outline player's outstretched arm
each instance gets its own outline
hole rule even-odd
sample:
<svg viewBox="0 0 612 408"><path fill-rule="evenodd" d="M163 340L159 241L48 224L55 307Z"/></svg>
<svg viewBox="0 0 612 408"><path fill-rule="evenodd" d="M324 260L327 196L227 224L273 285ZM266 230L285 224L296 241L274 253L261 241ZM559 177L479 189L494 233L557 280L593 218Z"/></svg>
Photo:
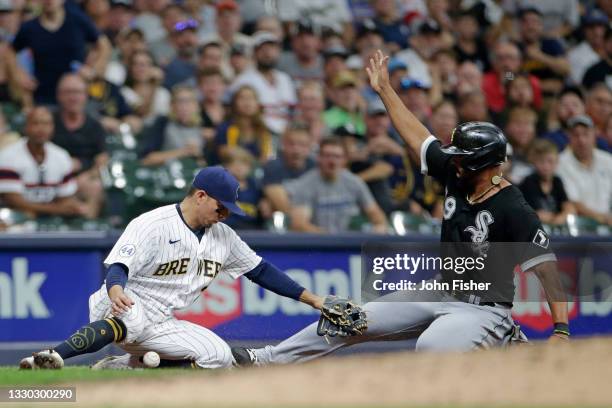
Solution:
<svg viewBox="0 0 612 408"><path fill-rule="evenodd" d="M384 55L382 51L378 49L373 58L370 58L370 63L366 70L369 77L371 87L379 94L386 108L394 126L402 138L411 150L416 153L415 156L420 158L420 151L423 141L429 137L430 133L428 129L408 110L392 87L389 80L389 75L387 66L389 57Z"/></svg>
<svg viewBox="0 0 612 408"><path fill-rule="evenodd" d="M539 279L545 291L555 329L550 339L552 341L565 340L569 340L568 310L566 293L563 289L559 274L558 274L556 261L549 261L538 264L531 269Z"/></svg>
<svg viewBox="0 0 612 408"><path fill-rule="evenodd" d="M323 298L312 293L300 285L286 274L281 271L272 264L263 260L260 264L252 270L243 275L256 284L281 296L297 300L319 310L323 304Z"/></svg>

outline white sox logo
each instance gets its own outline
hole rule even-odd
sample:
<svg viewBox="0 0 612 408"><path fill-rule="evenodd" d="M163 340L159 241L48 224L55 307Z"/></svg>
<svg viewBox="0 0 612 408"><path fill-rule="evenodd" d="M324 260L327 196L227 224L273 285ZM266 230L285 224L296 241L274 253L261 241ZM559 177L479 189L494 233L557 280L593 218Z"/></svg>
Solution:
<svg viewBox="0 0 612 408"><path fill-rule="evenodd" d="M547 235L543 230L539 229L538 229L533 239L533 243L545 249L547 249L549 245L549 239Z"/></svg>
<svg viewBox="0 0 612 408"><path fill-rule="evenodd" d="M485 257L489 246L487 240L489 232L489 226L495 221L492 215L488 210L484 210L477 213L475 220L476 226L470 226L464 229L465 231L470 233L472 242L478 245L473 246L474 250L482 256Z"/></svg>

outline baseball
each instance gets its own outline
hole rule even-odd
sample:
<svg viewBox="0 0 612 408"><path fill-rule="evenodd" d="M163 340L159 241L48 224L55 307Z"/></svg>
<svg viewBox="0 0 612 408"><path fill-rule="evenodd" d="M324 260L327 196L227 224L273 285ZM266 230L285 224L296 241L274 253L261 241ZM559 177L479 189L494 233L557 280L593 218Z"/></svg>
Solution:
<svg viewBox="0 0 612 408"><path fill-rule="evenodd" d="M160 362L160 358L159 354L153 351L148 351L150 352L145 353L143 357L143 364L148 368L154 368L158 367Z"/></svg>

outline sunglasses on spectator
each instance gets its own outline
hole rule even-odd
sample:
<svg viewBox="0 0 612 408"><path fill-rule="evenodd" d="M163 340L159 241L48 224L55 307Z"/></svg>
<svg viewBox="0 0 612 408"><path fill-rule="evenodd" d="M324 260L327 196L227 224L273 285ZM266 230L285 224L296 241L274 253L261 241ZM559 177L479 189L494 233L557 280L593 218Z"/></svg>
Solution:
<svg viewBox="0 0 612 408"><path fill-rule="evenodd" d="M181 21L175 24L173 28L175 33L176 32L182 32L186 30L195 30L197 29L199 25L197 21L192 19L188 19L188 20Z"/></svg>

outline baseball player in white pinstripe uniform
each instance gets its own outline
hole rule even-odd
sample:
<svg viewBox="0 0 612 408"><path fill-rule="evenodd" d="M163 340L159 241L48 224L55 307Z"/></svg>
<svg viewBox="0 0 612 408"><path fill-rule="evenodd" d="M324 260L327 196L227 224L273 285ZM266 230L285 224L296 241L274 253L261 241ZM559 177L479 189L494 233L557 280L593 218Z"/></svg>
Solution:
<svg viewBox="0 0 612 408"><path fill-rule="evenodd" d="M20 368L61 368L66 358L96 351L113 342L129 353L120 357L112 357L98 364L103 367L133 367L142 365L138 358L150 350L158 353L161 358L160 366L188 366L204 368L230 368L234 362L229 345L207 328L174 318L173 312L194 302L219 274L227 274L235 279L244 275L259 285L280 295L299 300L316 308L322 307L323 299L306 290L259 256L228 226L220 222L232 212L242 214L236 203L239 182L222 167L209 167L201 170L195 178L191 189L183 201L178 204L164 206L143 214L130 222L104 262L108 270L105 284L89 298L90 323L80 329L68 339L52 349L44 350L22 360Z"/></svg>

